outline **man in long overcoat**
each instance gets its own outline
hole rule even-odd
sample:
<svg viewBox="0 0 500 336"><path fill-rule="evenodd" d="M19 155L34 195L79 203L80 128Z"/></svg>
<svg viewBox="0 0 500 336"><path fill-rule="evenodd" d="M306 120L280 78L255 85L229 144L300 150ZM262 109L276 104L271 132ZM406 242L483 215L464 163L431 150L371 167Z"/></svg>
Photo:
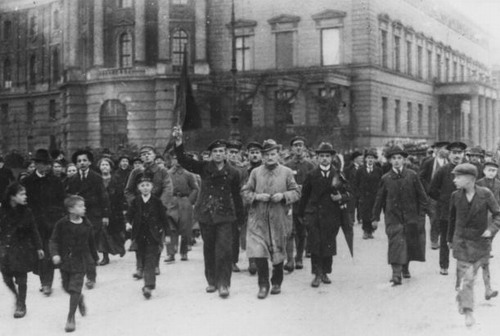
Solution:
<svg viewBox="0 0 500 336"><path fill-rule="evenodd" d="M335 151L330 143L321 143L317 150L319 166L308 173L303 186L299 209L299 215L303 218L308 230L308 244L311 254L312 273L316 276L311 283L312 287L318 287L321 282L330 285L331 281L327 274L331 274L333 257L337 252L336 238L340 227L347 227L352 231L352 222L348 214L347 204L351 195L349 191L349 185L347 181L333 165L332 161Z"/></svg>
<svg viewBox="0 0 500 336"><path fill-rule="evenodd" d="M409 155L403 150L395 146L387 152L387 159L391 161L392 169L382 177L373 210L373 220L378 223L381 211L384 206L386 232L389 241L388 256L388 261L391 265L393 274L391 280L393 286L402 284L402 277L410 278L409 261L425 261L425 214L428 204L427 196L417 175L414 171L404 168L404 159Z"/></svg>
<svg viewBox="0 0 500 336"><path fill-rule="evenodd" d="M358 199L359 203L358 208L359 214L362 221L363 239L372 239L374 230L375 229L372 225L372 211L376 196L378 187L383 174L382 169L374 164L377 158L377 154L373 151L367 151L364 156L365 158L365 164L356 170L356 175L353 182L353 186L357 191Z"/></svg>
<svg viewBox="0 0 500 336"><path fill-rule="evenodd" d="M272 286L271 294L280 294L283 278L283 264L287 256L286 251L287 240L290 235L293 226L291 204L299 200L300 196L299 187L295 181L293 171L289 168L279 164L279 145L273 140L266 140L262 147L263 165L252 170L249 179L242 189L242 195L245 203L251 205L248 212L247 243L247 254L249 258L254 258L257 266L259 290L258 297L262 299L266 297L269 291L269 273L268 258L273 263L273 269L271 281Z"/></svg>

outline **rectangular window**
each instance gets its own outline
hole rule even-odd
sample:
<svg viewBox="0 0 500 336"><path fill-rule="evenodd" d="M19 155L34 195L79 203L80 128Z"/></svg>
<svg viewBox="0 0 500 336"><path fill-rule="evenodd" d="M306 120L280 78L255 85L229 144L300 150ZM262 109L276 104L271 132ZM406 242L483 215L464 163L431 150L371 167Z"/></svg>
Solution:
<svg viewBox="0 0 500 336"><path fill-rule="evenodd" d="M446 82L450 81L450 60L447 56L445 59L445 74L444 81Z"/></svg>
<svg viewBox="0 0 500 336"><path fill-rule="evenodd" d="M427 53L427 78L428 80L432 80L433 77L432 72L432 50L428 50Z"/></svg>
<svg viewBox="0 0 500 336"><path fill-rule="evenodd" d="M321 50L322 64L323 66L340 64L340 28L329 28L327 29L321 29Z"/></svg>
<svg viewBox="0 0 500 336"><path fill-rule="evenodd" d="M401 69L400 64L401 66L400 60L401 62L400 56L401 58L400 49L400 37L398 36L394 36L394 69L397 71L401 71Z"/></svg>
<svg viewBox="0 0 500 336"><path fill-rule="evenodd" d="M293 67L294 63L294 32L280 32L275 34L276 36L276 66L278 69L289 68Z"/></svg>
<svg viewBox="0 0 500 336"><path fill-rule="evenodd" d="M387 35L387 31L383 30L380 30L381 34L381 65L386 68L388 67L388 50Z"/></svg>
<svg viewBox="0 0 500 336"><path fill-rule="evenodd" d="M409 134L413 133L413 127L412 129L413 121L413 115L412 104L413 103L409 102L407 104L407 128L406 126L408 135Z"/></svg>
<svg viewBox="0 0 500 336"><path fill-rule="evenodd" d="M381 129L383 132L387 132L388 130L388 98L386 97L382 97L382 122Z"/></svg>
<svg viewBox="0 0 500 336"><path fill-rule="evenodd" d="M34 103L32 102L27 102L27 106L26 123L28 125L32 125L34 120Z"/></svg>
<svg viewBox="0 0 500 336"><path fill-rule="evenodd" d="M400 133L401 131L401 125L400 120L401 122L401 115L400 117L401 111L401 109L400 100L395 100L395 131L396 133Z"/></svg>
<svg viewBox="0 0 500 336"><path fill-rule="evenodd" d="M428 135L433 135L434 131L434 123L432 110L432 106L428 106Z"/></svg>
<svg viewBox="0 0 500 336"><path fill-rule="evenodd" d="M423 48L420 46L418 46L417 49L417 74L418 78L422 79L423 75L422 71L423 63Z"/></svg>
<svg viewBox="0 0 500 336"><path fill-rule="evenodd" d="M51 121L55 121L56 119L56 101L52 99L52 100L49 101L49 120Z"/></svg>
<svg viewBox="0 0 500 336"><path fill-rule="evenodd" d="M9 113L9 105L7 104L2 104L1 107L1 119L3 124L6 125L4 124L8 123Z"/></svg>
<svg viewBox="0 0 500 336"><path fill-rule="evenodd" d="M442 77L441 60L441 56L442 55L438 54L436 56L436 69L437 73L436 77L439 82L441 82Z"/></svg>
<svg viewBox="0 0 500 336"><path fill-rule="evenodd" d="M412 73L412 43L409 41L407 41L407 45L406 52L407 52L406 57L406 69L407 74L411 75Z"/></svg>
<svg viewBox="0 0 500 336"><path fill-rule="evenodd" d="M253 63L253 59L251 51L251 43L253 36L237 36L236 39L236 63L238 71L246 71L254 69L252 65Z"/></svg>
<svg viewBox="0 0 500 336"><path fill-rule="evenodd" d="M418 117L417 115L418 121L418 130L417 130L419 135L422 135L423 133L423 115L424 111L423 110L423 106L422 104L418 104Z"/></svg>
<svg viewBox="0 0 500 336"><path fill-rule="evenodd" d="M461 64L460 67L460 81L463 82L465 81L465 68L463 64Z"/></svg>
<svg viewBox="0 0 500 336"><path fill-rule="evenodd" d="M453 64L453 80L454 82L458 81L458 65L456 61L454 61Z"/></svg>
<svg viewBox="0 0 500 336"><path fill-rule="evenodd" d="M5 20L3 24L3 40L7 40L10 39L12 32L12 22L8 20Z"/></svg>

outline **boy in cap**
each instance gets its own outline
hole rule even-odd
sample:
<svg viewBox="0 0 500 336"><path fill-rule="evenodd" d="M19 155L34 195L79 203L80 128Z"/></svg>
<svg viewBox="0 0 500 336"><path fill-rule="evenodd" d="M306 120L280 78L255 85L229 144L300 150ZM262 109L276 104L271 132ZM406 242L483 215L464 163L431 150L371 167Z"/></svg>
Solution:
<svg viewBox="0 0 500 336"><path fill-rule="evenodd" d="M450 215L448 237L448 243L452 245L453 255L457 260L457 298L459 313L465 315L465 324L469 327L475 323L473 315L474 295L473 291L475 278L480 267L489 262L491 247L491 238L500 228L500 206L489 189L476 185L477 169L474 165L466 163L457 165L452 172L455 176L453 181L458 189L452 194L450 202ZM492 221L488 221L488 213L492 214Z"/></svg>

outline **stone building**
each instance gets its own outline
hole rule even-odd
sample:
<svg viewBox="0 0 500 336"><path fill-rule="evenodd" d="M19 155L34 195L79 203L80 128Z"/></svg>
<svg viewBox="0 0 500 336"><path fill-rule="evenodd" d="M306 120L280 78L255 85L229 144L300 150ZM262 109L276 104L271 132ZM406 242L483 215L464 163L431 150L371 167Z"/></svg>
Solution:
<svg viewBox="0 0 500 336"><path fill-rule="evenodd" d="M243 139L271 137L284 141L293 134L306 134L313 143L328 138L343 150L382 145L392 138L419 140L455 139L489 148L496 147L500 130L496 85L491 73L486 35L475 25L459 14L439 7L435 1L387 0L317 0L306 2L295 0L234 0L235 10L234 30L231 17L231 0L47 0L16 8L20 1L3 1L0 8L0 150L4 152L14 149L30 151L43 146L63 149L69 152L85 146L115 150L123 145L152 143L161 148L166 143L173 121L173 109L183 55L186 50L195 95L200 109L204 128L193 135L200 149L207 140L202 135L223 137L229 135L230 116L240 129ZM233 79L231 72L233 30L235 35L236 73Z"/></svg>

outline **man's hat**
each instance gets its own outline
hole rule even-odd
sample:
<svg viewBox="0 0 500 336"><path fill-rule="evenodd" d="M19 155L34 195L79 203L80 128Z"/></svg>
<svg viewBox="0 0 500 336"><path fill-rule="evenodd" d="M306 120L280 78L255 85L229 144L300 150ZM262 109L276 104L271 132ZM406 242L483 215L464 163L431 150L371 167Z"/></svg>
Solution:
<svg viewBox="0 0 500 336"><path fill-rule="evenodd" d="M480 146L476 146L471 148L470 149L468 155L474 155L484 157L484 151Z"/></svg>
<svg viewBox="0 0 500 336"><path fill-rule="evenodd" d="M126 155L122 155L118 158L117 162L119 163L121 160L126 159L127 159L130 164L131 159L127 156Z"/></svg>
<svg viewBox="0 0 500 336"><path fill-rule="evenodd" d="M61 150L57 149L55 149L50 151L50 157L51 155L52 159L56 159L59 155L64 154Z"/></svg>
<svg viewBox="0 0 500 336"><path fill-rule="evenodd" d="M453 174L458 175L471 175L475 177L477 177L478 173L476 166L472 165L474 164L467 163L463 163L458 165L452 170L452 172Z"/></svg>
<svg viewBox="0 0 500 336"><path fill-rule="evenodd" d="M435 148L439 148L447 146L451 143L447 141L439 141L437 142L436 142L430 147Z"/></svg>
<svg viewBox="0 0 500 336"><path fill-rule="evenodd" d="M329 153L333 156L336 152L333 148L332 144L327 142L322 142L315 151L317 154L324 153Z"/></svg>
<svg viewBox="0 0 500 336"><path fill-rule="evenodd" d="M262 150L261 150L263 153L268 152L272 150L277 149L279 150L281 146L274 140L273 139L269 139L264 141L262 146Z"/></svg>
<svg viewBox="0 0 500 336"><path fill-rule="evenodd" d="M132 159L132 163L138 162L142 163L142 161L140 157L135 157Z"/></svg>
<svg viewBox="0 0 500 336"><path fill-rule="evenodd" d="M293 146L294 143L298 141L300 141L304 143L305 145L306 141L306 138L302 136L294 136L291 140L290 142L290 146Z"/></svg>
<svg viewBox="0 0 500 336"><path fill-rule="evenodd" d="M226 140L222 139L218 139L209 144L210 145L206 148L210 151L211 151L216 148L224 147L225 149L227 146L227 144Z"/></svg>
<svg viewBox="0 0 500 336"><path fill-rule="evenodd" d="M92 153L88 150L83 149L81 150L77 150L77 151L73 153L72 158L72 162L76 164L77 160L77 157L81 155L86 155L89 161L92 162L93 162L94 158Z"/></svg>
<svg viewBox="0 0 500 336"><path fill-rule="evenodd" d="M362 156L364 155L362 153L358 151L354 151L351 155L351 161L355 160L357 157Z"/></svg>
<svg viewBox="0 0 500 336"><path fill-rule="evenodd" d="M36 162L48 163L52 162L52 159L47 149L39 149L37 150L36 150L33 160Z"/></svg>
<svg viewBox="0 0 500 336"><path fill-rule="evenodd" d="M467 145L465 143L456 141L458 142L453 142L447 145L446 148L446 149L450 151L454 149L458 149L464 151L467 147Z"/></svg>
<svg viewBox="0 0 500 336"><path fill-rule="evenodd" d="M261 144L255 141L254 141L247 143L247 150L255 149L262 150L262 148L263 148Z"/></svg>
<svg viewBox="0 0 500 336"><path fill-rule="evenodd" d="M492 166L496 168L500 168L499 167L498 163L494 160L490 161L488 161L483 164L484 167L488 166Z"/></svg>
<svg viewBox="0 0 500 336"><path fill-rule="evenodd" d="M243 144L238 140L231 140L227 141L227 146L225 146L229 149L234 149L241 150L243 146Z"/></svg>
<svg viewBox="0 0 500 336"><path fill-rule="evenodd" d="M404 157L404 158L408 157L408 153L399 147L397 146L393 146L395 147L392 147L387 150L385 155L387 159L389 159L393 156L398 154Z"/></svg>
<svg viewBox="0 0 500 336"><path fill-rule="evenodd" d="M150 174L144 173L140 173L136 178L136 185L138 185L143 182L148 182L153 183L153 176Z"/></svg>
<svg viewBox="0 0 500 336"><path fill-rule="evenodd" d="M375 150L371 149L369 150L367 150L364 155L365 159L368 156L373 156L376 160L378 157L377 152Z"/></svg>
<svg viewBox="0 0 500 336"><path fill-rule="evenodd" d="M147 144L142 146L141 145L139 152L140 154L147 151L151 151L155 152L155 147L151 145Z"/></svg>

